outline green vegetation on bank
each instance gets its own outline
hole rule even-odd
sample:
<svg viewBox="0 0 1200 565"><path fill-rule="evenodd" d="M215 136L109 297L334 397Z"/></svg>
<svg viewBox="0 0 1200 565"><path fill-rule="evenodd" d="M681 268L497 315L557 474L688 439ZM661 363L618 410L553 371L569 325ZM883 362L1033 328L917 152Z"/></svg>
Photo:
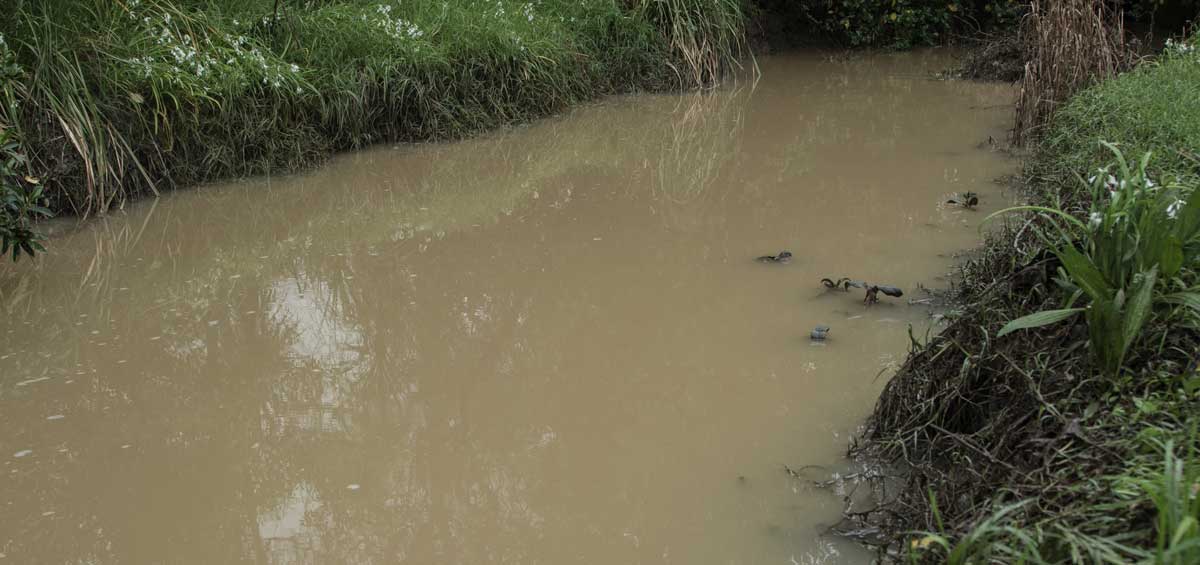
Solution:
<svg viewBox="0 0 1200 565"><path fill-rule="evenodd" d="M962 306L942 333L917 348L885 390L860 449L901 465L908 473L898 496L874 518L905 540L903 549L914 561L965 563L1011 562L1052 563L1195 563L1200 561L1200 251L1200 160L1200 37L1170 45L1160 58L1079 93L1055 114L1030 163L1032 205L1001 215L1010 220L963 269Z"/></svg>
<svg viewBox="0 0 1200 565"><path fill-rule="evenodd" d="M34 210L22 203L35 201L51 209L84 215L102 212L138 194L211 180L303 168L334 152L380 141L445 139L534 118L599 95L629 90L701 86L713 83L742 51L740 3L730 0L571 0L415 2L396 0L86 0L17 0L0 23L0 91L5 96L0 111L8 167L1 178L6 204L0 224L24 252L37 249L25 229Z"/></svg>

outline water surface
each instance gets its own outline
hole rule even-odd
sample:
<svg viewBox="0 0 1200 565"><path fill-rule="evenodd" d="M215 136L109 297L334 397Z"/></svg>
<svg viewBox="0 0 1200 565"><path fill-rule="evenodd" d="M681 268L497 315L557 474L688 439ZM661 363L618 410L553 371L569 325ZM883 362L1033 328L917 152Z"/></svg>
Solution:
<svg viewBox="0 0 1200 565"><path fill-rule="evenodd" d="M870 554L822 534L839 516L841 496L785 474L783 465L845 472L844 448L908 343L908 324L925 327L930 310L905 302L953 266L948 255L975 243L980 218L1003 204L996 178L1014 165L984 142L1003 135L1012 94L1005 86L929 79L949 59L938 52L850 57L807 54L761 58L762 77L710 93L618 97L531 125L458 143L381 147L339 157L315 172L181 191L60 232L38 263L0 266L0 555L19 563L866 563ZM847 276L904 287L907 296L866 308L859 293L825 292L819 278ZM969 212L943 203L961 190L980 193L981 210ZM796 255L788 265L762 265L751 258L785 249ZM808 332L816 323L833 326L828 343L810 344Z"/></svg>

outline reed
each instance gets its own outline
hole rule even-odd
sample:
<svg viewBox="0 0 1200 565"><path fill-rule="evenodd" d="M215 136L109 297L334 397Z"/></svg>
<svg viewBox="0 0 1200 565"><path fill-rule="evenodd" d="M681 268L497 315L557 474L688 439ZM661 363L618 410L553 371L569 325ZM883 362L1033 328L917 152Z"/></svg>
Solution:
<svg viewBox="0 0 1200 565"><path fill-rule="evenodd" d="M717 84L727 69L738 64L738 60L746 51L744 40L744 16L740 0L638 0L643 13L665 36L673 51L683 63L681 71L681 83L688 85L711 86Z"/></svg>

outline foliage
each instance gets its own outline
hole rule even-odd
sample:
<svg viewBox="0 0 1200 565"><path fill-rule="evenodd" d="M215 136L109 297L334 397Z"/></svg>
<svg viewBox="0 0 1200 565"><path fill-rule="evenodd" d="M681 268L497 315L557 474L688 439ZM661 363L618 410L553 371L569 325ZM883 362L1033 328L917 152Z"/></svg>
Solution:
<svg viewBox="0 0 1200 565"><path fill-rule="evenodd" d="M1200 562L1200 496L1196 495L1200 487L1200 458L1193 431L1192 440L1185 448L1183 458L1178 455L1173 441L1155 442L1163 454L1162 466L1156 469L1148 466L1136 466L1128 473L1121 477L1125 492L1132 492L1134 498L1142 494L1151 501L1155 509L1155 541L1153 562L1160 564L1181 565Z"/></svg>
<svg viewBox="0 0 1200 565"><path fill-rule="evenodd" d="M802 21L810 31L822 34L839 43L850 46L878 46L898 48L945 43L954 30L976 30L1014 25L1022 12L1024 2L1017 0L844 0L835 1L815 0L761 0L756 3L771 17L781 17Z"/></svg>
<svg viewBox="0 0 1200 565"><path fill-rule="evenodd" d="M740 0L640 0L640 10L655 27L663 32L673 50L684 61L689 83L700 85L712 85L718 80L725 69L737 65L737 57L743 53L744 18Z"/></svg>
<svg viewBox="0 0 1200 565"><path fill-rule="evenodd" d="M50 0L16 3L0 29L9 40L14 64L25 70L9 89L15 103L0 109L0 120L22 131L20 151L39 172L51 210L99 214L137 194L209 180L297 169L317 163L331 152L378 142L456 138L499 125L525 121L602 94L642 88L673 88L712 84L734 60L741 46L740 5L732 0L582 0L412 2L397 0L135 0L84 2Z"/></svg>
<svg viewBox="0 0 1200 565"><path fill-rule="evenodd" d="M43 236L32 229L32 222L37 218L51 216L50 211L38 204L43 193L36 177L20 175L20 171L26 160L20 153L11 128L0 129L0 256L11 254L12 261L17 261L22 253L32 256L45 250L42 244Z"/></svg>
<svg viewBox="0 0 1200 565"><path fill-rule="evenodd" d="M1162 177L1200 175L1200 162L1196 153L1200 147L1200 114L1189 110L1200 106L1200 36L1192 36L1191 40L1172 41L1165 52L1155 60L1143 63L1132 71L1083 91L1066 103L1055 116L1038 148L1039 152L1055 158L1040 160L1038 175L1064 178L1106 158L1100 140L1116 140L1127 154L1155 153L1154 173Z"/></svg>
<svg viewBox="0 0 1200 565"><path fill-rule="evenodd" d="M1200 305L1194 192L1200 177L1193 151L1200 146L1200 105L1194 102L1199 87L1192 51L1173 41L1170 53L1075 94L1056 112L1028 164L1026 180L1033 211L991 229L985 246L963 262L956 304L942 332L915 346L897 375L889 381L853 453L904 469L900 485L880 479L876 487L885 502L863 518L892 536L892 548L919 562L945 562L954 550L959 562L1106 563L1195 563L1196 513L1200 411ZM1123 160L1151 153L1154 159Z"/></svg>
<svg viewBox="0 0 1200 565"><path fill-rule="evenodd" d="M1138 444L1129 468L1118 474L1100 478L1108 493L1093 498L1080 512L1097 518L1119 507L1146 507L1153 514L1147 531L1154 541L1146 548L1128 542L1129 535L1106 537L1091 535L1079 528L1046 520L1029 521L1021 511L1036 501L1030 499L1000 507L962 535L950 537L939 533L928 533L912 539L907 551L910 562L933 561L956 564L1003 562L1043 563L1076 562L1123 564L1134 562L1164 565L1182 565L1200 562L1200 498L1195 495L1200 486L1200 459L1194 431L1181 437L1185 444L1181 450L1172 437L1162 441L1153 436L1179 436L1166 429L1151 426L1143 429L1141 434L1153 439L1134 439L1131 443Z"/></svg>
<svg viewBox="0 0 1200 565"><path fill-rule="evenodd" d="M27 160L20 150L15 126L1 118L6 114L0 113L0 256L10 255L14 262L24 253L32 257L37 252L44 251L41 235L33 230L32 223L37 218L50 216L50 211L39 205L42 193L38 178L21 173L26 170ZM0 104L11 112L16 105L15 90L22 75L22 69L16 64L14 55L7 47L3 35L0 35Z"/></svg>
<svg viewBox="0 0 1200 565"><path fill-rule="evenodd" d="M1147 176L1146 167L1150 160L1150 153L1132 168L1119 150L1106 144L1116 157L1115 174L1108 172L1112 166L1099 169L1088 181L1091 203L1087 223L1080 221L1061 209L1024 206L1001 211L1033 210L1042 214L1045 223L1055 228L1046 237L1046 246L1055 252L1063 266L1058 282L1073 302L1081 295L1091 301L1087 306L1035 313L1011 321L999 332L998 338L1018 329L1027 329L1061 321L1076 312L1083 312L1088 322L1091 350L1101 368L1110 375L1116 375L1134 341L1142 337L1142 330L1154 309L1171 303L1200 305L1200 295L1190 288L1196 281L1191 269L1181 274L1184 265L1193 266L1200 257L1200 198L1182 199L1194 192L1194 188L1175 185L1160 186ZM1066 220L1067 228L1060 225L1055 218ZM1176 292L1166 293L1175 286Z"/></svg>

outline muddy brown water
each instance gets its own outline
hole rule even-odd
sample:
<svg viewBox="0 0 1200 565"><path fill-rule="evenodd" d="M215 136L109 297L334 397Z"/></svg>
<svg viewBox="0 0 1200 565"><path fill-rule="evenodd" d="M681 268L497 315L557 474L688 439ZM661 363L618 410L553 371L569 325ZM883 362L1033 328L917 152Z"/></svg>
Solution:
<svg viewBox="0 0 1200 565"><path fill-rule="evenodd" d="M180 191L79 226L57 226L48 257L0 267L0 555L16 563L859 563L871 554L827 534L852 483L825 489L784 473L785 464L821 480L857 469L842 454L915 332L928 328L929 308L905 302L953 267L952 253L977 243L979 222L1006 199L993 179L1013 169L1013 162L984 143L1003 136L1013 92L1005 86L929 79L949 58L942 52L842 57L812 54L760 58L762 76L711 93L617 97L530 125L458 143L383 147L341 156L315 172ZM842 275L901 286L907 295L865 308L860 293L825 292L818 279ZM970 190L983 199L977 212L944 205L950 194ZM785 249L796 255L787 265L760 265L751 258ZM833 327L824 345L807 339L816 323Z"/></svg>

